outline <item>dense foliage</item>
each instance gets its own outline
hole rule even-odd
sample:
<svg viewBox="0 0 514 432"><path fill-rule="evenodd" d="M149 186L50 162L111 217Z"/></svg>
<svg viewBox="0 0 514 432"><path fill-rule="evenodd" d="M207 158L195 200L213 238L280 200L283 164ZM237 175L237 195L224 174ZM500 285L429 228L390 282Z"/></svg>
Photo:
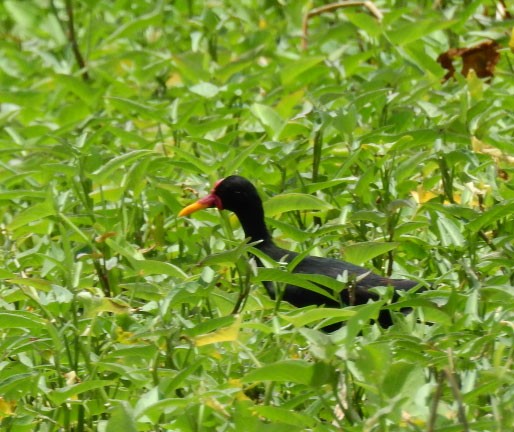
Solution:
<svg viewBox="0 0 514 432"><path fill-rule="evenodd" d="M277 431L302 430L325 431L510 431L513 425L514 247L514 94L512 2L376 0L382 19L363 7L340 8L312 15L306 36L301 27L306 13L321 2L264 0L170 1L5 0L0 5L0 203L2 215L0 238L0 429L7 431ZM340 257L382 273L433 284L430 292L406 294L400 304L415 308L409 317L395 312L395 325L386 331L369 322L387 302L392 293L379 287L384 301L342 310L297 309L271 301L258 281L264 277L253 265L237 221L224 212L207 210L187 219L176 218L181 207L207 192L215 180L232 173L244 175L256 183L264 200L270 228L281 246L318 255ZM491 40L497 41L499 58L489 77L460 73L462 56L454 57L456 73L448 81L437 57L451 48L470 48ZM346 320L346 326L329 336L318 329L326 319ZM286 269L275 268L266 272L280 288Z"/></svg>

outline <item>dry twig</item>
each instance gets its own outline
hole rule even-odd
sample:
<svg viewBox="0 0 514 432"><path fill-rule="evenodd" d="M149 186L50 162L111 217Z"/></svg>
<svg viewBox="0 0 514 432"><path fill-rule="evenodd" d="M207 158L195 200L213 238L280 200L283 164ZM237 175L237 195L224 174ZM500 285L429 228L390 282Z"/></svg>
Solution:
<svg viewBox="0 0 514 432"><path fill-rule="evenodd" d="M66 9L67 17L68 17L67 24L68 28L67 35L68 39L71 44L72 50L78 65L81 71L82 77L84 81L89 81L90 79L89 75L86 68L86 64L81 52L80 51L76 36L74 22L72 0L65 0Z"/></svg>
<svg viewBox="0 0 514 432"><path fill-rule="evenodd" d="M363 6L368 9L373 16L380 22L382 20L383 16L379 9L370 1L346 1L342 2L332 3L316 8L312 9L307 13L304 16L302 24L302 49L306 49L308 42L308 27L309 19L313 17L318 16L324 13L331 12L340 8L348 7Z"/></svg>

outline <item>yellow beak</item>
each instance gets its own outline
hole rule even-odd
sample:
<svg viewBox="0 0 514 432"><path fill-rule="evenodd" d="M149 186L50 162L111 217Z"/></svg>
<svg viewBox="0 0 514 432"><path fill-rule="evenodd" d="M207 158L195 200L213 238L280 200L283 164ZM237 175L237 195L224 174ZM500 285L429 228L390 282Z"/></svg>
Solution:
<svg viewBox="0 0 514 432"><path fill-rule="evenodd" d="M223 207L220 198L212 191L210 194L202 198L194 203L187 206L180 211L178 215L180 217L189 215L197 211L207 208L213 207L217 207L221 210Z"/></svg>
<svg viewBox="0 0 514 432"><path fill-rule="evenodd" d="M196 202L187 206L180 211L178 215L179 217L186 216L187 216L197 211L210 207L210 205L206 203L203 203L199 201Z"/></svg>

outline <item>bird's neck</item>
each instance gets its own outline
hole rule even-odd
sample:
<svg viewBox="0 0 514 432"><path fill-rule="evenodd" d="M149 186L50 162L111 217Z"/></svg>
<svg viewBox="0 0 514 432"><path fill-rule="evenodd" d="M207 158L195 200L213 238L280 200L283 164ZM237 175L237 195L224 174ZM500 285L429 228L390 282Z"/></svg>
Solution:
<svg viewBox="0 0 514 432"><path fill-rule="evenodd" d="M245 234L245 237L250 239L252 242L261 240L265 242L271 241L271 237L266 227L264 219L264 212L262 208L257 208L250 211L246 211L238 214L237 215Z"/></svg>

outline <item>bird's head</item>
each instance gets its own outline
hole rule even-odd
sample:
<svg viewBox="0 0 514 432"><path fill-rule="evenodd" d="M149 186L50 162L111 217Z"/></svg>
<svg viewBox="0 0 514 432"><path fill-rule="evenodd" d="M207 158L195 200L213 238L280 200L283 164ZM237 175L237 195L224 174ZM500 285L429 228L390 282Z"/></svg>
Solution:
<svg viewBox="0 0 514 432"><path fill-rule="evenodd" d="M178 216L186 216L199 210L211 207L216 207L221 210L224 209L232 211L239 215L246 212L252 211L255 206L262 208L261 200L254 185L250 181L243 177L235 175L232 175L216 182L213 188L208 195L181 210Z"/></svg>

